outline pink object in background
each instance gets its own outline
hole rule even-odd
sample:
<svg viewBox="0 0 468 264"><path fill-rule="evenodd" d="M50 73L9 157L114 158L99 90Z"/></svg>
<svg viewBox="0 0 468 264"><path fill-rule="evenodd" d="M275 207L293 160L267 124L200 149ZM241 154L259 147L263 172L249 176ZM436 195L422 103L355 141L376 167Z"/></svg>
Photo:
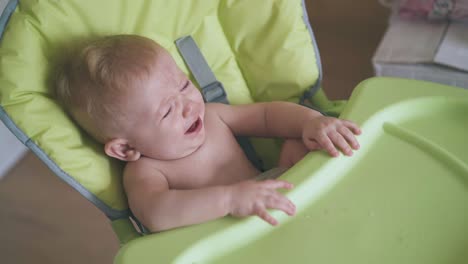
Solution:
<svg viewBox="0 0 468 264"><path fill-rule="evenodd" d="M408 18L422 18L432 20L446 20L463 21L468 22L468 0L401 0L396 3L398 12L401 17Z"/></svg>

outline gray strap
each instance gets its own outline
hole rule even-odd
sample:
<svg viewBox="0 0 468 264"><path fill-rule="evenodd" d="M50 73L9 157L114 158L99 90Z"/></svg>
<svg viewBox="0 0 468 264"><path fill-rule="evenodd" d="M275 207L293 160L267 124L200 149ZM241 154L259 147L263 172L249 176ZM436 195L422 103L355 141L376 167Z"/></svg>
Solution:
<svg viewBox="0 0 468 264"><path fill-rule="evenodd" d="M175 41L177 47L186 64L190 70L201 89L205 102L216 102L229 104L224 88L221 82L218 81L207 63L200 50L191 36L186 36L180 38ZM263 171L263 163L261 159L259 159L253 147L247 137L237 137L237 141L252 164L260 170Z"/></svg>
<svg viewBox="0 0 468 264"><path fill-rule="evenodd" d="M200 50L191 36L187 36L179 38L175 41L176 45L185 62L190 70L201 89L205 102L213 102L228 103L227 97L222 83L218 81L208 65L202 54Z"/></svg>

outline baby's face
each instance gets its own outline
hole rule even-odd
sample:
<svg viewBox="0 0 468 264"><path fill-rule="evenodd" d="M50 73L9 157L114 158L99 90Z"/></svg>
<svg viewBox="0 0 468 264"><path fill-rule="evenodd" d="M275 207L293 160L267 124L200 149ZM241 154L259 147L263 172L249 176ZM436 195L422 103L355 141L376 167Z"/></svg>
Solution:
<svg viewBox="0 0 468 264"><path fill-rule="evenodd" d="M188 78L177 66L168 52L162 49L157 58L157 62L149 79L140 87L129 92L126 108L127 116L133 120L129 123L132 127L127 129L127 137L129 144L146 157L162 160L178 159L189 155L199 148L204 142L205 138L204 120L205 106L201 94Z"/></svg>

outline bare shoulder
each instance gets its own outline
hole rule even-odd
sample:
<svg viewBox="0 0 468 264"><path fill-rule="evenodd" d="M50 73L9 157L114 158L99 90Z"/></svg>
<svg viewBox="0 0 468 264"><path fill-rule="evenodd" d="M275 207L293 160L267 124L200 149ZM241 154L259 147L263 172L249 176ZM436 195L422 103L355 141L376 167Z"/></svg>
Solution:
<svg viewBox="0 0 468 264"><path fill-rule="evenodd" d="M152 197L155 193L162 192L169 190L168 182L165 176L155 165L154 160L142 157L137 161L127 163L124 170L123 181L124 188L128 199L129 206L136 217L141 220L145 218L145 213L150 205L151 205Z"/></svg>
<svg viewBox="0 0 468 264"><path fill-rule="evenodd" d="M207 103L205 106L206 115L211 115L219 117L219 115L226 111L229 111L230 105L219 103Z"/></svg>
<svg viewBox="0 0 468 264"><path fill-rule="evenodd" d="M143 191L161 191L166 190L169 188L167 179L165 175L158 169L157 164L154 160L147 158L143 157L138 160L134 162L130 162L126 164L123 175L123 182L125 190L128 194L134 192L140 193Z"/></svg>
<svg viewBox="0 0 468 264"><path fill-rule="evenodd" d="M207 103L205 107L206 111L206 115L208 115L212 117L214 117L225 123L229 116L230 115L236 111L233 111L234 107L234 106L226 104L218 103Z"/></svg>

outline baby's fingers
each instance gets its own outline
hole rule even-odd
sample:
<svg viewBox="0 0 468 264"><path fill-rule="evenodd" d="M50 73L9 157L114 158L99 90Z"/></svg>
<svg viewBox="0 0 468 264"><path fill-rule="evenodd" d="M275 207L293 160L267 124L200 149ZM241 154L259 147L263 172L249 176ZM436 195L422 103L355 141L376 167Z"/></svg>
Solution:
<svg viewBox="0 0 468 264"><path fill-rule="evenodd" d="M344 125L349 129L356 135L360 135L362 131L361 130L359 127L359 126L352 122L348 120L343 120Z"/></svg>
<svg viewBox="0 0 468 264"><path fill-rule="evenodd" d="M257 209L256 215L258 216L265 221L274 226L276 226L278 223L278 221L269 214L265 209L259 209L261 208Z"/></svg>
<svg viewBox="0 0 468 264"><path fill-rule="evenodd" d="M280 210L287 214L291 216L295 214L296 208L294 204L287 198L281 194L276 192L275 193L271 195L269 199L266 202L266 207L270 209L275 209Z"/></svg>
<svg viewBox="0 0 468 264"><path fill-rule="evenodd" d="M271 189L277 189L282 188L287 189L291 189L295 186L293 184L283 180L278 180L270 179L272 180L267 180L260 183L265 187Z"/></svg>
<svg viewBox="0 0 468 264"><path fill-rule="evenodd" d="M330 137L335 145L339 147L345 155L350 156L353 154L351 148L348 143L343 137L342 135L337 132L331 132L330 135Z"/></svg>
<svg viewBox="0 0 468 264"><path fill-rule="evenodd" d="M325 135L322 135L316 138L317 141L323 149L327 151L331 156L335 157L339 155L339 153L332 142L329 137ZM310 140L309 138L308 140Z"/></svg>
<svg viewBox="0 0 468 264"><path fill-rule="evenodd" d="M356 138L352 132L346 127L341 127L338 132L343 136L348 143L353 149L357 150L361 147L360 146Z"/></svg>

